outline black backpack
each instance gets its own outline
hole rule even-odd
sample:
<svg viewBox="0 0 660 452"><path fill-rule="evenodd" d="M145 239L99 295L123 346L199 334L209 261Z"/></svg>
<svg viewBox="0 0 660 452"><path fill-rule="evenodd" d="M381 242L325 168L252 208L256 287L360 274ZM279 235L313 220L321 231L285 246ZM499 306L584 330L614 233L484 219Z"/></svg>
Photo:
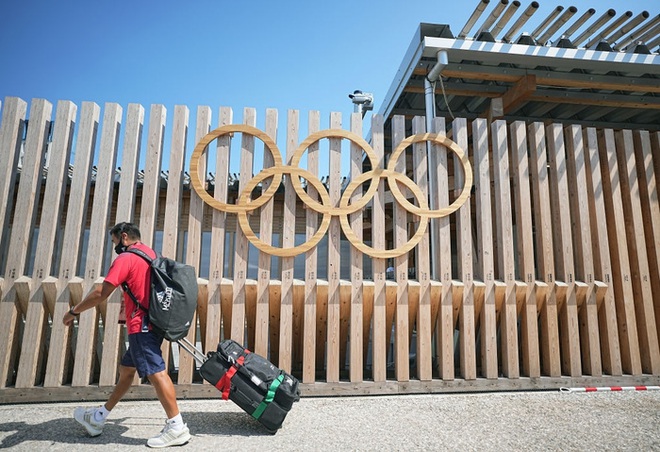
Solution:
<svg viewBox="0 0 660 452"><path fill-rule="evenodd" d="M157 334L170 341L176 341L186 336L191 326L197 304L198 289L196 273L193 267L159 255L154 260L140 250L134 248L126 251L136 254L141 257L149 263L151 268L151 284L149 306L148 310L141 305L125 283L121 285L137 306L147 312L153 331Z"/></svg>

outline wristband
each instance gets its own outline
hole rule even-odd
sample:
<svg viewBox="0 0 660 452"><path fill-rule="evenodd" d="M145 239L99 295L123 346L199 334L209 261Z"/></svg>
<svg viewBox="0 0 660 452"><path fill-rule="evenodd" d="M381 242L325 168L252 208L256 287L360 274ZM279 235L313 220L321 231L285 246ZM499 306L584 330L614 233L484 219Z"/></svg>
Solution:
<svg viewBox="0 0 660 452"><path fill-rule="evenodd" d="M74 311L74 307L71 307L69 311L67 312L70 314L75 317L79 316L79 314L76 314Z"/></svg>

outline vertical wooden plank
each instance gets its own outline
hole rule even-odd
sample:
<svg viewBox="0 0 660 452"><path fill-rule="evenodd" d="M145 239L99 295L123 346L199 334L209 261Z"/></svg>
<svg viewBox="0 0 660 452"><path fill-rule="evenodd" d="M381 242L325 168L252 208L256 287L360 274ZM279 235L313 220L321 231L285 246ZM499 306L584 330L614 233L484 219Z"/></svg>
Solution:
<svg viewBox="0 0 660 452"><path fill-rule="evenodd" d="M460 335L460 362L461 374L465 380L476 380L476 344L473 269L473 250L472 233L471 206L468 199L457 212L456 224L459 266L458 264L459 279L463 282L463 295L459 313ZM468 138L467 121L462 118L454 119L452 128L454 140L464 151L468 156ZM459 159L455 155L454 160L454 185L459 196L465 181L465 174Z"/></svg>
<svg viewBox="0 0 660 452"><path fill-rule="evenodd" d="M568 172L568 176L574 245L575 244L576 278L587 284L585 300L578 300L579 309L580 339L582 362L583 370L591 376L602 376L602 370L597 305L595 287L593 254L592 250L590 216L585 214L589 211L586 166L583 133L581 126L570 126L565 129L566 137L566 164Z"/></svg>
<svg viewBox="0 0 660 452"><path fill-rule="evenodd" d="M203 349L207 352L215 350L221 339L222 314L222 289L224 270L226 223L227 213L214 209L212 214L211 237L211 246L209 276L208 293L207 320ZM230 157L231 137L227 135L217 138L216 149L216 158L214 198L223 203L227 202L229 165ZM218 127L232 123L232 110L227 107L220 107Z"/></svg>
<svg viewBox="0 0 660 452"><path fill-rule="evenodd" d="M8 245L9 216L12 209L17 171L16 166L19 160L21 144L25 128L25 118L27 110L27 103L16 97L6 97L2 112L2 122L0 126L0 196L5 202L0 203L0 266L4 263L5 252ZM0 292L2 289L1 278L0 278Z"/></svg>
<svg viewBox="0 0 660 452"><path fill-rule="evenodd" d="M530 177L535 211L534 215L539 273L546 287L536 284L537 295L541 289L545 295L536 301L539 312L541 365L541 370L544 375L555 377L561 375L561 368L557 303L555 283L555 271L553 251L552 218L547 166L548 162L544 126L540 123L533 123L528 126L528 136L530 148Z"/></svg>
<svg viewBox="0 0 660 452"><path fill-rule="evenodd" d="M163 149L164 135L167 112L166 108L162 105L153 104L150 109L146 156L141 201L141 206L139 224L143 242L153 248L154 244L159 198Z"/></svg>
<svg viewBox="0 0 660 452"><path fill-rule="evenodd" d="M318 247L314 247L305 253L305 270L304 313L303 370L302 379L303 383L314 383L316 366L316 331L318 284L317 280L318 252ZM315 143L308 148L307 161L308 171L312 174L318 176L319 166L319 143ZM318 226L318 214L312 209L307 209L306 218L306 239L310 240L317 230ZM308 130L310 135L320 130L320 116L318 111L310 111L308 118ZM308 184L308 195L315 200L319 199L318 193L312 184Z"/></svg>
<svg viewBox="0 0 660 452"><path fill-rule="evenodd" d="M649 266L649 275L653 296L653 305L655 312L656 328L660 334L660 207L658 200L657 180L660 175L654 174L654 162L658 158L657 151L654 156L650 133L646 131L636 131L634 137L634 149L639 182L639 190L645 235L646 249Z"/></svg>
<svg viewBox="0 0 660 452"><path fill-rule="evenodd" d="M566 286L565 298L558 298L561 355L563 372L572 376L581 376L582 372L581 366L579 332L575 286L574 258L572 238L565 147L562 126L558 124L550 124L545 127L548 140L548 153L551 176L550 180L551 206L554 223L554 242L555 260L557 279L563 281Z"/></svg>
<svg viewBox="0 0 660 452"><path fill-rule="evenodd" d="M509 378L519 378L517 321L514 253L513 249L512 210L509 169L506 122L499 120L493 122L491 129L493 144L494 187L497 216L496 227L498 250L498 269L506 286L504 304L500 322L501 353L502 359L502 373Z"/></svg>
<svg viewBox="0 0 660 452"><path fill-rule="evenodd" d="M100 109L97 104L83 101L80 116L80 123L77 134L75 157L72 174L63 240L63 243L81 243L82 239L90 191L91 180L90 176L93 162L97 131L100 115ZM69 284L73 279L80 281L76 276L79 260L79 253L62 253L60 264L56 301L52 316L53 320L44 383L44 387L56 387L62 384L63 374L69 353L69 338L72 327L66 327L62 324L61 319L69 308L71 294Z"/></svg>
<svg viewBox="0 0 660 452"><path fill-rule="evenodd" d="M512 152L512 169L518 243L517 250L520 273L525 284L524 291L524 303L521 309L520 326L521 330L522 368L524 375L531 377L540 377L540 363L536 292L535 287L536 274L534 258L534 249L532 219L532 212L528 152L526 133L526 124L522 121L517 121L511 124L510 129Z"/></svg>
<svg viewBox="0 0 660 452"><path fill-rule="evenodd" d="M602 361L603 369L611 375L622 375L621 353L617 328L617 316L614 295L609 245L607 237L608 233L608 226L605 210L603 184L598 148L598 136L595 128L587 128L585 133L586 139L586 150L585 167L586 173L592 175L587 177L587 192L592 240L595 277L606 285L603 296L602 304L599 308L599 332L601 343Z"/></svg>
<svg viewBox="0 0 660 452"><path fill-rule="evenodd" d="M409 380L409 338L408 327L409 323L408 274L408 253L395 257L395 274L397 284L395 318L395 368L397 381L404 382ZM394 234L395 248L401 247L408 241L407 218L407 210L395 201L393 206L394 212ZM392 147L394 150L405 137L405 117L396 115L392 120ZM406 152L404 151L395 166L395 171L406 175Z"/></svg>
<svg viewBox="0 0 660 452"><path fill-rule="evenodd" d="M254 352L263 356L268 356L269 288L271 276L271 255L261 251L259 253L257 287L257 294L255 318L255 339ZM260 240L267 245L272 245L272 227L274 198L261 207L260 218ZM266 114L266 132L276 143L277 137L278 115L276 109L267 109ZM272 167L274 163L273 156L264 145L264 168ZM271 185L272 179L268 178L262 182L262 194Z"/></svg>
<svg viewBox="0 0 660 452"><path fill-rule="evenodd" d="M191 192L187 234L185 262L195 268L198 277L201 260L202 230L205 203L197 194ZM199 142L210 131L212 118L212 113L210 108L206 106L199 106L197 110L196 120L195 143ZM189 353L181 353L179 356L179 370L177 384L192 384L194 365L194 359ZM197 313L193 316L192 325L186 337L191 343L196 343L197 323ZM202 158L198 166L198 172L206 175L207 162L207 158ZM201 291L198 295L198 310L199 308L199 303L206 301L205 295L207 291ZM208 158L208 151L204 156Z"/></svg>
<svg viewBox="0 0 660 452"><path fill-rule="evenodd" d="M34 217L41 186L44 155L51 117L52 105L43 99L33 99L30 117L30 126L27 131L16 203L20 207L15 210L8 247L8 251L0 302L0 331L4 332L0 337L0 388L5 387L9 372L14 370L14 361L18 352L16 339L18 318L24 313L26 307L19 306L20 300L14 284L24 274L29 251L29 240L32 234Z"/></svg>
<svg viewBox="0 0 660 452"><path fill-rule="evenodd" d="M419 292L419 298L416 319L416 352L417 378L421 381L430 381L432 377L432 344L431 279L430 245L429 231L427 230L415 250L418 270ZM413 147L413 156L414 178L425 199L429 197L429 179L428 152L431 144L425 143L416 143ZM413 134L426 133L424 118L415 118L413 122Z"/></svg>
<svg viewBox="0 0 660 452"><path fill-rule="evenodd" d="M184 169L184 162L186 150L186 143L188 131L189 111L186 106L175 105L170 152L164 222L163 230L162 255L171 258L178 258L179 220L181 210ZM170 342L163 342L161 349L167 367L170 362Z"/></svg>
<svg viewBox="0 0 660 452"><path fill-rule="evenodd" d="M328 231L328 302L327 309L326 380L329 384L339 382L340 356L340 302L340 259L341 229L339 218L332 217ZM332 206L338 206L341 195L341 139L331 138L329 142L329 195ZM341 113L332 112L330 119L330 128L341 128Z"/></svg>
<svg viewBox="0 0 660 452"><path fill-rule="evenodd" d="M129 104L127 115L122 155L120 182L117 203L116 217L114 224L121 222L134 222L135 198L138 165L144 119L144 108L138 104ZM120 349L120 333L121 329L118 323L121 306L123 302L121 291L117 291L108 298L106 303L100 305L104 326L103 354L101 358L101 363L99 381L99 386L113 386L117 378L117 367Z"/></svg>
<svg viewBox="0 0 660 452"><path fill-rule="evenodd" d="M88 249L85 264L85 273L83 285L83 295L87 294L98 284L102 283L103 264L108 234L109 215L113 191L115 170L122 113L122 109L118 104L106 103L102 127L100 148L92 211ZM72 386L86 386L90 384L98 327L98 314L97 309L89 309L81 314L78 321L78 330L72 381Z"/></svg>
<svg viewBox="0 0 660 452"><path fill-rule="evenodd" d="M362 382L363 378L363 292L364 288L363 279L363 253L351 246L351 290L350 313L350 382ZM363 150L356 143L351 143L351 181L362 174ZM359 240L363 241L363 218L362 209L350 217L351 228ZM351 116L351 131L359 136L362 136L362 115L354 112ZM357 189L352 195L351 202L357 202L362 196L361 190Z"/></svg>
<svg viewBox="0 0 660 452"><path fill-rule="evenodd" d="M287 372L291 372L292 357L291 353L292 349L293 282L294 276L294 257L282 257L281 261L282 267L282 294L280 310L279 367ZM285 182L283 225L282 244L284 248L291 248L295 246L296 201L297 196L291 183L290 176ZM286 157L285 161L289 164L298 145L299 137L299 110L289 110L287 120Z"/></svg>
<svg viewBox="0 0 660 452"><path fill-rule="evenodd" d="M495 302L492 213L490 181L491 181L490 170L487 121L483 119L477 119L473 123L475 182L475 198L478 260L479 266L476 273L484 283L483 305L481 309L479 325L481 364L482 375L487 378L493 379L498 377L497 343L497 332Z"/></svg>
<svg viewBox="0 0 660 452"><path fill-rule="evenodd" d="M658 375L660 371L660 350L653 306L653 298L645 239L639 184L637 173L634 148L633 134L631 130L623 130L616 133L616 139L624 218L628 219L625 223L628 237L628 251L630 261L634 301L642 368L643 372Z"/></svg>
<svg viewBox="0 0 660 452"><path fill-rule="evenodd" d="M245 288L247 273L248 247L249 243L247 238L240 228L237 227L235 237L234 287L233 294L231 329L231 338L241 344L244 344L245 338L245 299L246 295ZM240 166L239 189L239 193L241 192L252 177L254 150L254 137L242 134ZM254 109L248 108L244 108L244 124L255 126L256 122L256 113Z"/></svg>
<svg viewBox="0 0 660 452"><path fill-rule="evenodd" d="M602 179L606 214L608 226L608 236L612 267L614 291L616 306L623 372L639 376L642 372L642 368L636 321L632 283L623 209L622 191L617 160L615 138L613 130L605 129L599 135L599 150L601 170L604 175Z"/></svg>
<svg viewBox="0 0 660 452"><path fill-rule="evenodd" d="M39 236L35 256L29 302L22 344L22 348L15 387L20 388L33 387L37 376L37 367L40 356L44 351L45 345L42 341L48 317L42 284L46 278L50 276L55 242L60 220L60 215L68 173L71 143L77 108L74 104L68 101L58 101L53 139L50 149L48 175L44 192L43 206L39 228Z"/></svg>
<svg viewBox="0 0 660 452"><path fill-rule="evenodd" d="M434 256L440 260L439 269L441 286L441 298L436 330L436 349L438 354L437 359L441 380L453 380L455 375L454 364L454 327L453 316L451 246L451 228L449 215L437 220L438 226L438 252ZM431 161L430 172L435 175L437 193L430 199L437 198L438 208L448 207L449 203L448 162L446 147L433 145L431 150L434 157ZM445 118L435 118L433 122L433 130L440 136L446 136Z"/></svg>
<svg viewBox="0 0 660 452"><path fill-rule="evenodd" d="M372 262L374 285L373 315L372 328L372 375L374 382L382 382L386 381L387 351L386 310L386 259L374 258ZM385 213L384 204L385 200L384 187L384 182L381 181L375 194L373 202L372 235L372 242L375 250L385 250ZM378 167L383 169L384 145L384 121L382 115L373 115L372 120L372 146L379 163Z"/></svg>

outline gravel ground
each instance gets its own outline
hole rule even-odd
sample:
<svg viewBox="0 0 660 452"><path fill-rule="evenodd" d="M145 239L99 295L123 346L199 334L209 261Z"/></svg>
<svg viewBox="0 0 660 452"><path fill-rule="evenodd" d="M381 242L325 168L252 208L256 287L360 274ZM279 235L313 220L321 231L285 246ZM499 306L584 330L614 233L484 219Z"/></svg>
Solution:
<svg viewBox="0 0 660 452"><path fill-rule="evenodd" d="M537 392L326 398L304 398L294 405L283 426L275 435L269 434L254 420L232 403L220 400L181 400L179 406L193 437L184 450L220 449L254 451L318 451L446 450L469 451L639 451L660 450L660 391L584 393ZM147 438L159 432L165 420L159 402L122 402L111 414L103 434L91 439L71 416L76 405L69 403L16 405L0 405L0 448L30 451L46 450L88 451L138 448L144 450Z"/></svg>

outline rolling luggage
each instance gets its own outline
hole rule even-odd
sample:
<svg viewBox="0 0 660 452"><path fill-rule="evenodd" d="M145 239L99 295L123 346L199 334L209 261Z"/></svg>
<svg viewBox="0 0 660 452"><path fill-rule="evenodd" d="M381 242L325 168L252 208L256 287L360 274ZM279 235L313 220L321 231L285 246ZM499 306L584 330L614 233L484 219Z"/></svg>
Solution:
<svg viewBox="0 0 660 452"><path fill-rule="evenodd" d="M299 383L296 378L278 368L260 355L254 354L233 340L224 340L219 344L216 352L210 352L205 356L185 338L179 341L179 345L194 356L197 361L201 363L200 374L207 381L215 386L221 393L224 400L231 400L262 424L269 432L274 433L280 428L293 403L300 399Z"/></svg>

